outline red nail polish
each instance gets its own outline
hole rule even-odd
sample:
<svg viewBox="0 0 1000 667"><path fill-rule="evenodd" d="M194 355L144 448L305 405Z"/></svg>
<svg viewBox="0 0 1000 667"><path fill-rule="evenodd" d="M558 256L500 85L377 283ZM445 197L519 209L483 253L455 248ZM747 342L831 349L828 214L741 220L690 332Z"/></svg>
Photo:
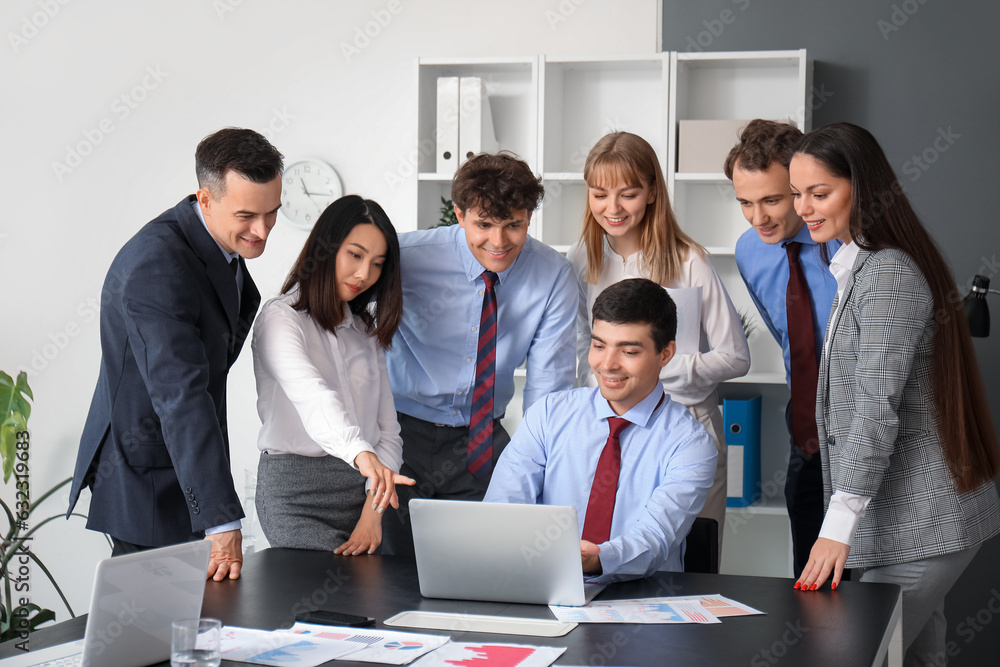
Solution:
<svg viewBox="0 0 1000 667"><path fill-rule="evenodd" d="M834 592L837 588L837 583L835 582L831 584L831 590L834 590Z"/></svg>
<svg viewBox="0 0 1000 667"><path fill-rule="evenodd" d="M801 583L797 581L794 586L795 591L796 590L799 590L801 587Z"/></svg>
<svg viewBox="0 0 1000 667"><path fill-rule="evenodd" d="M812 591L814 591L818 589L818 584L813 584L811 588L809 589Z"/></svg>

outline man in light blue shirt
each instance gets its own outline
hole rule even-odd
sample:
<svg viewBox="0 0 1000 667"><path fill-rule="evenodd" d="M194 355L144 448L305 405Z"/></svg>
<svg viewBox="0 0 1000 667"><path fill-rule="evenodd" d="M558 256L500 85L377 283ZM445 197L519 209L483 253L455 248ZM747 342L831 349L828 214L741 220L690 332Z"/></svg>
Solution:
<svg viewBox="0 0 1000 667"><path fill-rule="evenodd" d="M416 479L416 486L400 489L400 509L384 522L386 553L413 553L406 503L413 497L480 500L486 491L495 461L510 438L499 422L514 394L514 370L525 361L524 410L550 392L572 387L575 374L575 317L578 293L570 264L559 253L527 235L530 219L543 194L543 186L527 165L509 153L475 155L460 166L452 182L452 196L459 225L400 234L404 315L390 351L385 354L403 441L403 474Z"/></svg>
<svg viewBox="0 0 1000 667"><path fill-rule="evenodd" d="M571 505L577 509L581 532L581 555L584 572L608 580L647 576L658 570L683 570L683 543L713 484L717 455L712 437L686 408L667 397L659 381L659 372L675 354L676 307L664 289L647 279L627 279L609 287L595 300L589 362L598 382L598 388L582 388L550 394L530 408L497 464L485 501ZM603 466L607 448L612 446L615 416L624 418L618 450L620 472L611 476L608 497L598 498L598 488L609 475ZM591 540L599 514L610 511L610 522L600 543Z"/></svg>
<svg viewBox="0 0 1000 667"><path fill-rule="evenodd" d="M810 300L816 358L808 363L818 369L826 325L838 286L829 269L829 261L841 244L838 240L819 245L811 239L807 226L794 210L788 166L802 132L792 125L759 119L750 122L728 156L724 167L726 175L733 181L736 197L746 218L753 225L738 240L735 252L737 266L762 319L777 342L781 345L788 385L792 385L792 360L787 309L790 270L788 244L798 244L798 258ZM796 442L790 402L785 416L792 439L785 488L785 496L791 525L794 573L797 578L807 562L823 521L823 486L818 443ZM815 383L814 379L792 388L810 399L813 405L811 414L813 438L815 431Z"/></svg>

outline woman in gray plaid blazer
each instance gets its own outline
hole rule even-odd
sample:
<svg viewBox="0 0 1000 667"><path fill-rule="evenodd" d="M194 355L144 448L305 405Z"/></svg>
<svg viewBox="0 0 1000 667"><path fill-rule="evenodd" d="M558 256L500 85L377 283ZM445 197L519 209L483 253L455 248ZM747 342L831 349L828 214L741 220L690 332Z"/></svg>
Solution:
<svg viewBox="0 0 1000 667"><path fill-rule="evenodd" d="M993 479L998 470L997 443L961 304L949 297L958 293L949 268L910 205L879 144L867 130L843 122L814 131L801 139L789 168L796 210L818 243L837 238L845 243L830 263L839 285L827 329L817 391L817 416L827 507L822 530L795 588L815 591L832 574L835 589L845 566L861 570L861 581L885 581L903 587L903 635L907 664L925 664L945 656L944 597L985 540L1000 532L1000 504Z"/></svg>

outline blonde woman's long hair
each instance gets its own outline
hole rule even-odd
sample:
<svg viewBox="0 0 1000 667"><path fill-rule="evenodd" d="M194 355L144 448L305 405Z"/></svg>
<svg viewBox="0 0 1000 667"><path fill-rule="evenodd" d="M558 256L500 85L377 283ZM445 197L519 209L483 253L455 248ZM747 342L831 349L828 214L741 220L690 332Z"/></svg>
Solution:
<svg viewBox="0 0 1000 667"><path fill-rule="evenodd" d="M652 146L640 136L626 132L615 132L602 137L589 152L584 168L584 179L588 187L609 187L622 182L631 187L649 186L653 199L648 203L641 223L640 246L644 268L649 278L658 284L665 285L676 279L688 252L696 252L703 256L705 250L680 229L671 207L663 174ZM596 285L602 268L604 252L603 247L605 233L590 209L588 191L582 236L587 252L587 267L585 278L588 283Z"/></svg>

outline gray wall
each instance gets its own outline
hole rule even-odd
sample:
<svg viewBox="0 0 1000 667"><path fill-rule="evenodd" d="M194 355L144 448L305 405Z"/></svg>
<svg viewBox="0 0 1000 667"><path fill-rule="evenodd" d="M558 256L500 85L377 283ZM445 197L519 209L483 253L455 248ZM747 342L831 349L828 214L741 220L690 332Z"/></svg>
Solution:
<svg viewBox="0 0 1000 667"><path fill-rule="evenodd" d="M910 199L949 260L963 296L975 273L986 274L1000 289L1000 225L994 216L998 213L1000 133L1000 67L996 64L1000 37L1000 4L965 0L861 0L782 2L759 0L666 0L663 4L663 51L703 51L762 50L807 48L815 61L813 128L837 121L848 121L867 127L880 140ZM987 543L950 594L946 609L952 665L986 665L1000 662L1000 539ZM975 342L995 422L1000 425L1000 380L993 371L1000 361L1000 332L989 338ZM995 333L1000 331L1000 297L991 297Z"/></svg>

